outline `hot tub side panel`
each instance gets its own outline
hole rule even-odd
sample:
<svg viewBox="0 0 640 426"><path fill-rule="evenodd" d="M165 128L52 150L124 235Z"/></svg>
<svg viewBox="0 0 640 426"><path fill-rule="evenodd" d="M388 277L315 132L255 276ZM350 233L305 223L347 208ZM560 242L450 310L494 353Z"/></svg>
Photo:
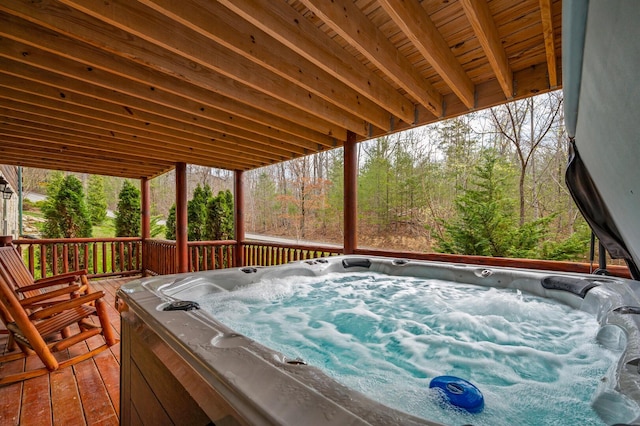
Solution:
<svg viewBox="0 0 640 426"><path fill-rule="evenodd" d="M204 387L187 362L166 346L158 336L132 312L123 312L121 316L121 369L120 424L125 426L130 425L208 425L212 424L243 425L249 424L219 396ZM207 402L206 407L201 407L192 396L194 392Z"/></svg>

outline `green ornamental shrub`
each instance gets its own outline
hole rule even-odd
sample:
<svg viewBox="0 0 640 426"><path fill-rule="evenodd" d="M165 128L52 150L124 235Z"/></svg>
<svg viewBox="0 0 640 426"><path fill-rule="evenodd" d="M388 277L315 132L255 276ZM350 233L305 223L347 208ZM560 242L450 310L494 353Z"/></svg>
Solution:
<svg viewBox="0 0 640 426"><path fill-rule="evenodd" d="M116 237L140 236L140 222L141 206L140 191L132 184L128 181L124 181L123 186L119 194L119 199L115 216L115 227Z"/></svg>

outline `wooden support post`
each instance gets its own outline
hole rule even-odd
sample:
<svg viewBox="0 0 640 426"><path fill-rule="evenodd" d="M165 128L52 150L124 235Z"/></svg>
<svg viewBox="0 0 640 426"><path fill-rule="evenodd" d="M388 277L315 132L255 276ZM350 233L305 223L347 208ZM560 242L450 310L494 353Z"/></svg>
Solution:
<svg viewBox="0 0 640 426"><path fill-rule="evenodd" d="M187 209L187 190L186 163L180 162L176 164L175 172L176 180L176 247L177 273L188 272L189 264L188 252Z"/></svg>
<svg viewBox="0 0 640 426"><path fill-rule="evenodd" d="M245 266L244 251L244 241L245 237L244 220L244 199L243 176L244 171L236 170L234 175L235 179L234 186L234 212L235 234L236 246L235 267L241 267Z"/></svg>
<svg viewBox="0 0 640 426"><path fill-rule="evenodd" d="M148 178L142 178L141 181L141 236L143 240L150 238L150 186Z"/></svg>
<svg viewBox="0 0 640 426"><path fill-rule="evenodd" d="M347 134L347 139L344 145L344 254L353 254L357 247L357 182L358 166L356 137L355 133L349 131Z"/></svg>
<svg viewBox="0 0 640 426"><path fill-rule="evenodd" d="M144 275L148 269L145 246L150 236L150 186L148 178L141 178L140 186L141 188L141 235L142 241L141 245L142 251L142 269Z"/></svg>

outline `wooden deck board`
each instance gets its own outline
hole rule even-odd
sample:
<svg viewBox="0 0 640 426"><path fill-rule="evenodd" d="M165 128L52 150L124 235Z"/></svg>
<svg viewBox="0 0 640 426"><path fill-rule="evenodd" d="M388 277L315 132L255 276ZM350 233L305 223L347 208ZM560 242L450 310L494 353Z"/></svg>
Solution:
<svg viewBox="0 0 640 426"><path fill-rule="evenodd" d="M21 425L87 425L96 426L119 424L120 368L120 344L118 343L94 357L69 368L65 368L44 376L0 388L0 426ZM119 286L137 277L122 278L91 281L92 289L105 291L105 299L111 324L120 337L120 317L115 307L115 294ZM0 365L0 376L10 373L22 371L24 364L24 359ZM91 340L86 344L76 345L68 350L73 354L87 351L98 343ZM5 353L7 344L7 335L0 335L0 353ZM28 368L41 364L37 357L33 356L27 359ZM58 353L55 358L62 359L68 358L68 353Z"/></svg>
<svg viewBox="0 0 640 426"><path fill-rule="evenodd" d="M72 368L66 368L54 372L49 375L51 383L50 395L53 411L53 424L62 426L71 424L78 425L85 425L84 412L79 396L77 386ZM29 415L29 413L24 414Z"/></svg>
<svg viewBox="0 0 640 426"><path fill-rule="evenodd" d="M51 398L42 396L46 395L50 396L50 382L48 376L42 376L24 382L22 392L22 405L20 413L20 425L30 425L39 426L52 425L52 417ZM27 369L37 368L42 367L42 363L35 357L31 357L27 359Z"/></svg>
<svg viewBox="0 0 640 426"><path fill-rule="evenodd" d="M23 384L21 383L15 383L8 386L0 387L0 423L4 425L19 424L21 405L21 399ZM17 373L23 370L23 366L24 360L19 360L3 365L0 369L0 374L10 374Z"/></svg>

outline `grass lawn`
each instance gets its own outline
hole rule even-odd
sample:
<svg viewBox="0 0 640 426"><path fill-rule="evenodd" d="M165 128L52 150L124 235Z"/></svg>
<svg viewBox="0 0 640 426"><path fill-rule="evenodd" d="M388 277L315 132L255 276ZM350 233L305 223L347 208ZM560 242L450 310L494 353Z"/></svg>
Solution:
<svg viewBox="0 0 640 426"><path fill-rule="evenodd" d="M92 227L92 238L111 238L115 237L115 223L114 218L107 218L103 223ZM24 216L26 222L31 222L41 233L45 222L39 221L44 219L44 215L38 210L28 210L30 211L25 211ZM161 239L165 238L165 234L164 227L162 227L161 232L153 237ZM38 221L30 221L29 217L36 219ZM153 223L152 225L152 231L154 230Z"/></svg>
<svg viewBox="0 0 640 426"><path fill-rule="evenodd" d="M107 218L102 224L93 226L92 231L92 236L95 238L105 238L109 237L110 238L115 236L115 224L113 218Z"/></svg>
<svg viewBox="0 0 640 426"><path fill-rule="evenodd" d="M113 238L115 235L115 226L113 218L107 218L102 224L93 226L92 229L92 237L97 238ZM40 211L34 210L25 211L24 215L24 219L26 222L30 222L30 217L35 219L40 220L44 219L44 215ZM41 233L45 222L36 221L36 223L34 220L33 224Z"/></svg>

